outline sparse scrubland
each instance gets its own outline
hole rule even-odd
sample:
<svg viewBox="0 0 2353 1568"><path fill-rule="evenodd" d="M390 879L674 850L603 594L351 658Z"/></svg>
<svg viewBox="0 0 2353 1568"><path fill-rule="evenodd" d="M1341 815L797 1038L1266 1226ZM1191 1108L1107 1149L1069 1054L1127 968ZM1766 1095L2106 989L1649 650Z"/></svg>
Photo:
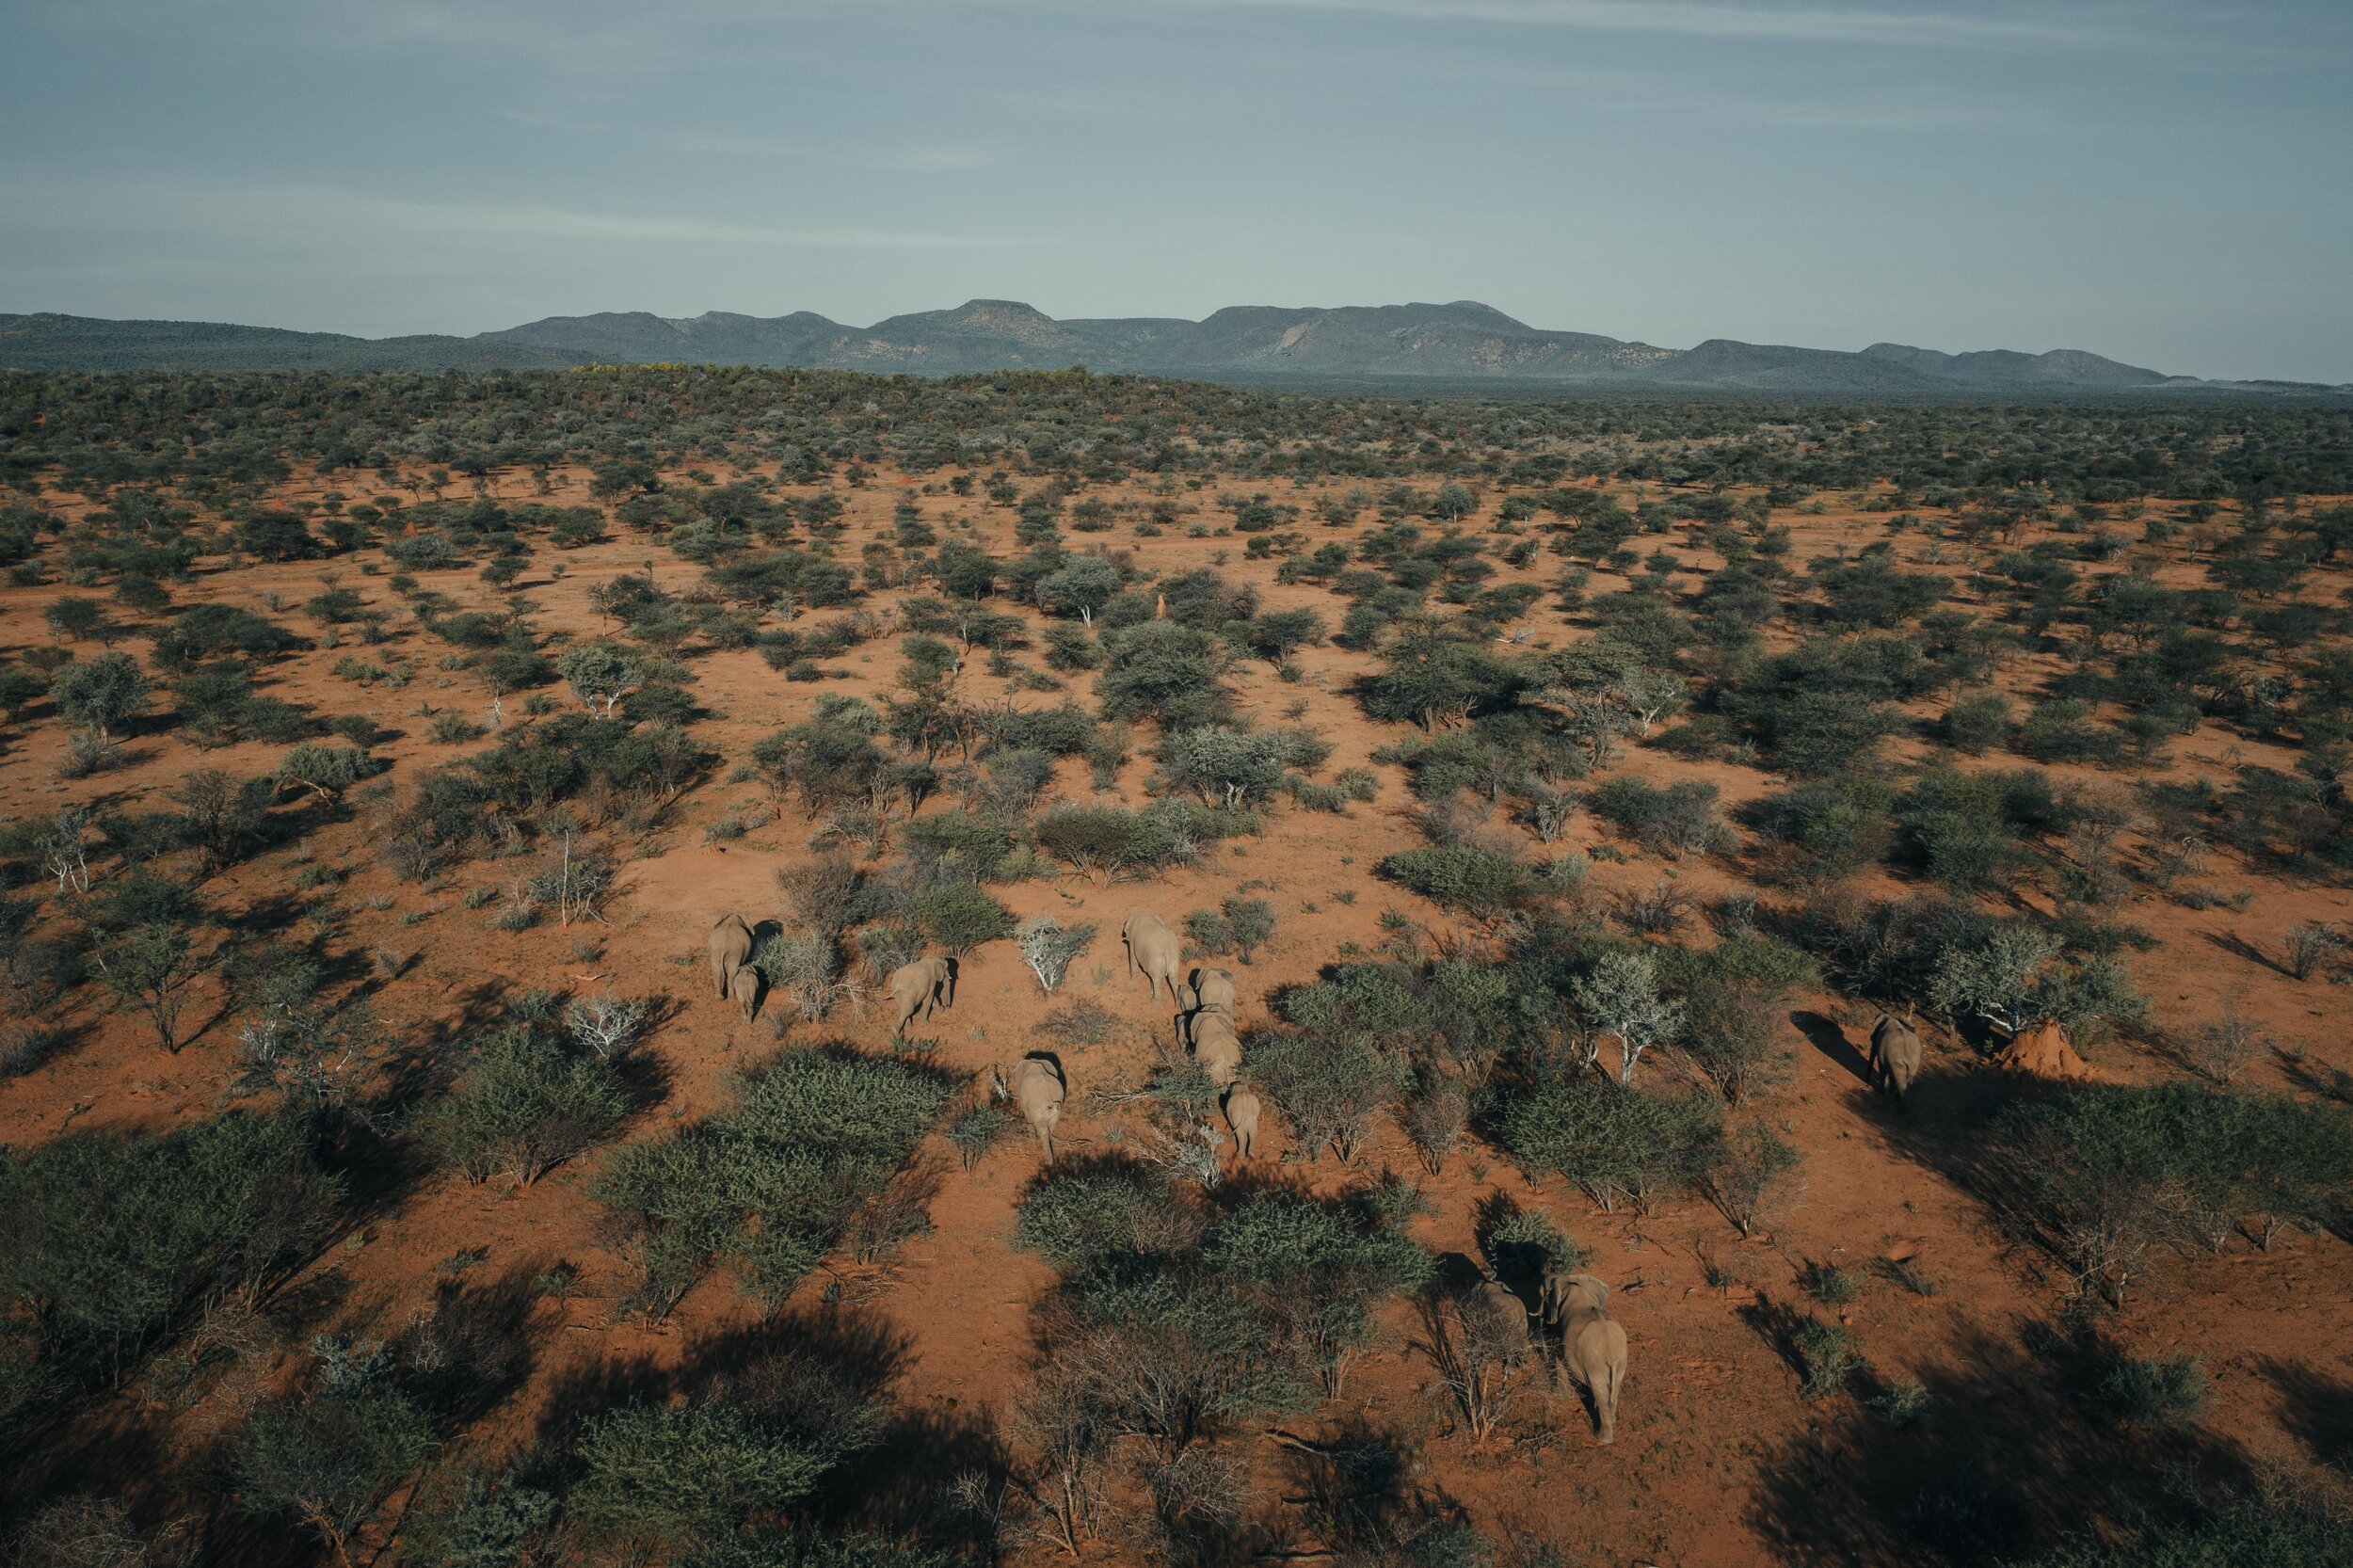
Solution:
<svg viewBox="0 0 2353 1568"><path fill-rule="evenodd" d="M1592 1563L2317 1564L2353 1558L2353 410L2326 400L1887 404L1282 396L1081 371L951 378L652 367L462 376L0 375L0 1532L22 1562L824 1565L1328 1560L1351 1568ZM1629 1368L1608 1447L1537 1310L1584 1273L1607 1284ZM1198 1014L1181 1035L1129 966L1132 914L1156 914ZM1912 1019L1923 1051L1900 1100L1866 1055L1880 1016Z"/></svg>

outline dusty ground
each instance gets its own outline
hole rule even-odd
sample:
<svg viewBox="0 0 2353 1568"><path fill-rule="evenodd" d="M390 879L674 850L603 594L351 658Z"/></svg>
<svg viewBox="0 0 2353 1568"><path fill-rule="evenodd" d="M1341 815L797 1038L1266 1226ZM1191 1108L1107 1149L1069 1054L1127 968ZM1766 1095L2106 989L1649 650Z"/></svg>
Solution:
<svg viewBox="0 0 2353 1568"><path fill-rule="evenodd" d="M1577 1562L1705 1565L1842 1557L1791 1499L1824 1500L1854 1400L1809 1400L1755 1320L1758 1304L1797 1300L1805 1264L1911 1257L1935 1287L1925 1298L1877 1275L1842 1309L1881 1382L1925 1382L1961 1448L1981 1445L2057 1480L2097 1466L2096 1439L2036 1421L2040 1384L2028 1329L2055 1318L2058 1285L1938 1167L1938 1144L1970 1108L2012 1087L1937 1031L1914 1111L1899 1116L1865 1090L1858 1052L1872 1019L1816 996L1785 1022L1794 1074L1769 1105L1805 1157L1801 1190L1762 1238L1744 1243L1712 1208L1679 1201L1648 1217L1600 1213L1558 1183L1533 1191L1500 1155L1474 1144L1432 1177L1395 1127L1384 1127L1352 1174L1328 1160L1290 1172L1327 1187L1385 1168L1416 1175L1433 1206L1415 1233L1434 1251L1473 1255L1473 1206L1498 1189L1546 1213L1591 1250L1633 1345L1619 1443L1597 1448L1574 1399L1532 1403L1484 1450L1456 1435L1409 1313L1398 1309L1327 1420L1359 1410L1418 1436L1424 1478L1486 1527L1553 1536ZM724 1105L728 1069L776 1047L768 1023L746 1024L708 993L701 937L717 912L776 913L773 869L804 856L810 824L792 809L731 844L704 843L702 825L765 800L759 784L719 782L757 738L807 716L820 692L885 690L899 663L887 640L831 663L847 680L789 685L748 650L697 658L698 737L729 759L632 858L610 924L502 934L459 896L504 881L496 863L472 863L428 892L392 878L357 819L225 874L208 892L225 905L293 895L301 862L334 867L340 945L416 954L376 1003L423 1041L466 1030L503 985L536 984L674 998L677 1011L654 1040L670 1089L629 1136ZM476 1253L468 1279L577 1265L581 1288L543 1306L529 1382L471 1438L488 1447L529 1438L573 1379L616 1359L663 1364L754 1310L727 1277L710 1279L661 1327L611 1320L622 1272L583 1192L593 1160L519 1190L430 1174L313 1267L321 1325L382 1331L425 1302L456 1255ZM1241 978L1244 1032L1273 987L1310 979L1349 943L1378 948L1386 908L1446 934L1446 917L1371 875L1382 855L1417 844L1400 772L1383 768L1382 797L1339 818L1276 807L1263 835L1151 884L1030 881L1000 891L1011 908L1103 928L1064 987L1120 1018L1112 1040L1066 1051L1076 1091L1140 1080L1166 1015L1120 972L1117 925L1139 907L1171 920L1255 882L1279 911L1279 935ZM2201 1460L2306 1471L2353 1407L2353 1271L2341 1241L2295 1236L2183 1264L2136 1296L2116 1329L2136 1349L2196 1352L2212 1377ZM1010 1243L1015 1202L1036 1164L1027 1142L1003 1142L968 1175L937 1138L932 1230L879 1269L840 1264L802 1288L871 1303L912 1336L906 1398L967 1416L1001 1403L1010 1369L1030 1356L1029 1310L1052 1271ZM2202 1024L2230 1002L2321 1064L2353 1071L2353 1011L2341 989L2297 984L2263 961L2292 924L2353 918L2346 891L2260 875L2217 848L2204 884L2248 901L2195 912L2151 894L2123 910L2162 943L2133 961L2163 1032ZM188 1016L206 1025L178 1056L163 1057L141 1026L80 996L72 1050L0 1089L0 1141L26 1144L72 1127L156 1128L223 1105L236 1029L207 981ZM485 718L488 701L470 678L430 666L442 648L401 616L403 648L427 663L407 690L360 689L328 673L339 653L322 648L276 664L267 689L323 715L364 712L398 736L377 747L402 781L462 753L426 738L427 714L451 707ZM63 727L43 725L0 758L0 814L47 814L68 800L145 804L196 764L259 774L284 749L254 744L198 755L168 732L135 740L128 767L78 784L56 782ZM959 1002L938 1032L937 1060L972 1074L1018 1055L1049 1002L1002 942L968 958ZM300 1354L298 1338L183 1387L160 1372L127 1389L106 1419L161 1432L166 1449L223 1430ZM1305 651L1297 686L1253 661L1234 671L1245 712L1273 723L1299 698L1344 768L1396 737L1365 720L1343 688L1373 661L1330 646ZM596 632L584 590L655 553L626 535L602 547L537 552L518 589L544 632ZM1337 622L1338 601L1318 586L1274 584L1273 561L1245 561L1242 537L1132 539L1124 525L1100 540L1164 571L1205 564ZM844 560L911 494L934 521L968 514L1000 555L1012 552L1012 514L885 474L852 491ZM207 570L179 600L296 603L318 590L319 562ZM1644 887L1664 872L1710 895L1740 879L1740 858L1664 864L1625 844L1625 860L1594 865L1601 888ZM1884 537L1884 518L1833 505L1824 516L1790 516L1797 559ZM1774 787L1755 769L1686 763L1638 746L1624 771L1710 779L1735 803ZM0 643L19 649L50 640L40 615L58 589L0 589ZM2174 774L2217 774L2264 749L2210 728L2175 747ZM2095 1066L2135 1080L2175 1070L2126 1042L2094 1048ZM886 1044L872 1010L794 1033ZM464 569L424 578L468 607L500 597ZM1539 645L1580 634L1546 600L1526 620ZM1065 1134L1105 1141L1113 1119L1073 1099ZM398 611L385 582L335 562L342 584ZM2000 679L2024 693L2054 660L2025 658ZM659 553L655 577L682 591L697 569ZM1543 556L1493 581L1549 581L1559 562ZM1564 845L1592 848L1608 830L1580 812ZM1716 559L1681 529L1666 547L1698 568ZM1069 762L1056 783L1067 799L1091 795L1085 768ZM1148 760L1139 755L1118 792L1140 806ZM2282 1062L2266 1056L2245 1081L2282 1087ZM2059 768L2106 790L2127 776ZM1279 1476L1280 1446L1264 1440L1257 1460ZM496 494L533 500L525 481L501 478ZM1901 535L1897 555L1915 566L1924 539ZM577 473L550 500L585 500ZM1305 521L1311 545L1349 536ZM1297 1158L1278 1127L1273 1158Z"/></svg>

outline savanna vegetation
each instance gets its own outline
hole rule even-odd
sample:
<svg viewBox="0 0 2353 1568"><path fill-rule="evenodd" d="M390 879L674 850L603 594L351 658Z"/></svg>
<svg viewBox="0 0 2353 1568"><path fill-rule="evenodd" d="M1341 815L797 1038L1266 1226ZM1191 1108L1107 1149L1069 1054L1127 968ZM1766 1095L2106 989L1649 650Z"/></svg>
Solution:
<svg viewBox="0 0 2353 1568"><path fill-rule="evenodd" d="M0 376L0 1535L24 1563L938 1565L1057 1560L1516 1568L1605 1560L2258 1564L2345 1558L2353 982L2353 411L2318 398L1977 404L1294 396L1079 371L952 378L646 367L477 376ZM1257 1154L1239 1158L1234 1101L1125 968L1131 912L1160 917L1186 970L1230 980L1235 1087L1265 1110ZM1604 1448L1535 1322L1549 1275L1601 1274L1633 1346L1620 1440ZM1055 1063L1061 1157L1045 1166L999 1076L1030 1052ZM1926 1054L1900 1102L1865 1051L1881 1015L1913 1020ZM891 1028L890 978L925 955L955 960L954 993ZM712 920L740 913L747 945L724 1000L703 977Z"/></svg>

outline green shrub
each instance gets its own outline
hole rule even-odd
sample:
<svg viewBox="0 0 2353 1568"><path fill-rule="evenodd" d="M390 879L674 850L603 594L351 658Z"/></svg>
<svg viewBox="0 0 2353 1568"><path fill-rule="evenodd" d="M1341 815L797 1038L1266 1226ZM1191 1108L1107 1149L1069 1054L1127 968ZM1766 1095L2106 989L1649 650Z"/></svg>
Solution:
<svg viewBox="0 0 2353 1568"><path fill-rule="evenodd" d="M901 838L925 887L1001 880L1003 868L1018 843L1014 829L1000 822L957 809L922 815L905 824Z"/></svg>
<svg viewBox="0 0 2353 1568"><path fill-rule="evenodd" d="M58 712L71 724L109 735L144 711L152 686L136 660L124 653L104 653L96 658L66 664L55 677L48 692Z"/></svg>
<svg viewBox="0 0 2353 1568"><path fill-rule="evenodd" d="M1167 737L1160 755L1169 787L1199 795L1205 804L1242 807L1263 799L1281 785L1289 770L1313 771L1329 754L1329 745L1303 730L1246 730L1219 726L1208 726L1180 730Z"/></svg>
<svg viewBox="0 0 2353 1568"><path fill-rule="evenodd" d="M735 1107L665 1137L626 1145L608 1161L594 1194L625 1219L640 1277L632 1304L659 1318L716 1261L732 1260L744 1270L748 1289L770 1303L779 1302L837 1240L860 1204L883 1188L944 1106L950 1091L935 1075L904 1062L824 1051L789 1051L739 1081Z"/></svg>
<svg viewBox="0 0 2353 1568"><path fill-rule="evenodd" d="M1661 789L1631 776L1619 776L1597 785L1586 797L1592 809L1654 851L1679 856L1689 854L1719 853L1736 846L1737 839L1718 814L1719 790L1712 784L1685 780Z"/></svg>
<svg viewBox="0 0 2353 1568"><path fill-rule="evenodd" d="M803 1442L790 1420L715 1404L629 1407L594 1419L578 1442L577 1457L584 1472L569 1499L569 1517L592 1539L626 1544L639 1550L689 1547L707 1539L722 1539L757 1509L788 1506L806 1496L840 1455L838 1450Z"/></svg>
<svg viewBox="0 0 2353 1568"><path fill-rule="evenodd" d="M1507 1098L1497 1128L1503 1144L1525 1169L1561 1173L1607 1210L1629 1202L1644 1211L1658 1197L1684 1190L1704 1177L1715 1157L1721 1126L1721 1108L1705 1096L1673 1098L1643 1093L1600 1078L1577 1075L1540 1084Z"/></svg>
<svg viewBox="0 0 2353 1568"><path fill-rule="evenodd" d="M1385 1297L1420 1291L1435 1275L1434 1259L1409 1238L1357 1210L1277 1190L1256 1193L1218 1224L1203 1248L1204 1262L1222 1281L1230 1282L1277 1325L1286 1359L1304 1359L1317 1370L1327 1394L1337 1394L1350 1357L1372 1337L1374 1305Z"/></svg>
<svg viewBox="0 0 2353 1568"><path fill-rule="evenodd" d="M1537 888L1532 870L1515 857L1469 845L1454 845L1405 851L1386 856L1379 865L1379 874L1454 912L1477 918L1491 918L1531 897Z"/></svg>
<svg viewBox="0 0 2353 1568"><path fill-rule="evenodd" d="M155 658L167 670L186 670L217 654L231 652L264 658L310 647L308 640L288 632L252 611L222 603L196 604L174 618L155 633Z"/></svg>
<svg viewBox="0 0 2353 1568"><path fill-rule="evenodd" d="M433 1426L425 1411L394 1384L383 1345L322 1340L312 1384L302 1395L258 1408L235 1447L232 1463L241 1503L254 1513L290 1513L320 1537L341 1560L348 1561L351 1540L435 1446Z"/></svg>
<svg viewBox="0 0 2353 1568"><path fill-rule="evenodd" d="M1118 875L1144 872L1176 863L1191 855L1194 847L1154 819L1119 808L1058 805L1038 816L1032 832L1038 849L1059 862L1106 882Z"/></svg>
<svg viewBox="0 0 2353 1568"><path fill-rule="evenodd" d="M2008 697L1997 692L1981 692L1956 700L1946 711L1942 724L1945 740L1956 749L1974 756L2006 742L2011 728L2011 705Z"/></svg>
<svg viewBox="0 0 2353 1568"><path fill-rule="evenodd" d="M227 1293L256 1296L310 1255L330 1226L343 1198L339 1181L318 1171L300 1128L292 1120L236 1113L180 1128L159 1138L118 1133L72 1133L6 1156L0 1166L0 1300L41 1304L36 1321L43 1347L84 1377L115 1378L204 1299Z"/></svg>
<svg viewBox="0 0 2353 1568"><path fill-rule="evenodd" d="M2103 1371L2093 1395L2099 1406L2113 1417L2147 1426L2177 1425L2193 1419L2202 1408L2206 1398L2206 1376L2198 1359L2185 1354L2157 1357L2112 1356Z"/></svg>
<svg viewBox="0 0 2353 1568"><path fill-rule="evenodd" d="M2161 1251L2212 1250L2247 1216L2259 1216L2265 1226L2323 1224L2353 1199L2353 1120L2332 1106L2234 1089L2212 1089L2179 1082L2157 1085L2082 1085L2041 1102L2012 1107L1990 1129L1990 1148L2012 1207L2039 1240L2072 1268L2080 1288L2119 1302Z"/></svg>
<svg viewBox="0 0 2353 1568"><path fill-rule="evenodd" d="M1227 722L1232 712L1232 696L1224 683L1213 640L1203 631L1173 620L1151 620L1105 632L1101 637L1107 664L1096 685L1104 718L1115 720L1150 720L1168 732Z"/></svg>
<svg viewBox="0 0 2353 1568"><path fill-rule="evenodd" d="M1408 1081L1403 1064L1361 1039L1314 1029L1253 1036L1249 1062L1254 1080L1264 1086L1285 1115L1302 1146L1314 1158L1327 1148L1345 1162L1353 1162L1380 1112L1401 1093Z"/></svg>
<svg viewBox="0 0 2353 1568"><path fill-rule="evenodd" d="M952 885L933 888L917 897L916 920L927 937L952 954L963 954L983 944L1007 936L1014 926L1011 913L1001 903L978 887Z"/></svg>
<svg viewBox="0 0 2353 1568"><path fill-rule="evenodd" d="M1806 1314L1785 1325L1784 1336L1786 1347L1798 1363L1801 1378L1801 1393L1811 1399L1840 1393L1865 1363L1859 1341L1848 1328Z"/></svg>
<svg viewBox="0 0 2353 1568"><path fill-rule="evenodd" d="M1067 1272L1081 1273L1128 1259L1166 1257L1191 1250L1202 1234L1201 1220L1146 1169L1131 1163L1104 1161L1082 1166L1065 1166L1044 1174L1023 1195L1016 1218L1016 1240Z"/></svg>
<svg viewBox="0 0 2353 1568"><path fill-rule="evenodd" d="M1519 1209L1506 1202L1482 1212L1477 1234L1481 1252L1495 1278L1518 1288L1540 1283L1546 1273L1574 1272L1582 1269L1587 1258L1583 1248L1539 1211Z"/></svg>
<svg viewBox="0 0 2353 1568"><path fill-rule="evenodd" d="M630 1099L614 1064L593 1054L573 1055L526 1027L511 1027L490 1036L456 1089L434 1107L427 1124L428 1135L440 1154L477 1182L502 1171L519 1184L532 1183L547 1171L596 1145L628 1114Z"/></svg>

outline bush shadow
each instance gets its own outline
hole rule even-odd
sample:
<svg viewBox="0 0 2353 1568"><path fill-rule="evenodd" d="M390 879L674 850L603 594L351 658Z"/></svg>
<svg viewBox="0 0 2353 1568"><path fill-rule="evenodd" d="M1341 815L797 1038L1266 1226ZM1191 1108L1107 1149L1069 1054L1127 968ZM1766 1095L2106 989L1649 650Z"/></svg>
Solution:
<svg viewBox="0 0 2353 1568"><path fill-rule="evenodd" d="M2093 1419L2069 1394L2076 1340L2031 1323L2009 1338L1980 1331L1969 1336L1951 1359L1918 1374L1925 1395L1917 1418L1899 1425L1856 1400L1835 1395L1822 1401L1823 1417L1765 1454L1747 1512L1774 1562L1863 1568L1972 1568L2038 1552L2066 1540L2141 1518L2177 1491L2182 1479L2243 1487L2252 1477L2249 1460L2234 1444L2194 1426L2149 1429ZM1785 1309L1752 1319L1780 1347ZM1855 1381L1866 1394L1872 1382L1866 1373Z"/></svg>

